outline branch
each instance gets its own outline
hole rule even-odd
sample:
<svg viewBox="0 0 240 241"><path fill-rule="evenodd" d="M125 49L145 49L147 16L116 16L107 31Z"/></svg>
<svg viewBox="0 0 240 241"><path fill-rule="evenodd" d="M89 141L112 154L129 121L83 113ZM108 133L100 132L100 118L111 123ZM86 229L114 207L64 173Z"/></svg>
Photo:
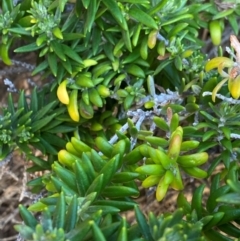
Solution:
<svg viewBox="0 0 240 241"><path fill-rule="evenodd" d="M216 94L216 97L222 100L232 104L240 104L240 100L237 100L230 97L226 97L220 94ZM212 94L212 92L206 91L207 92L203 92L202 96L211 96Z"/></svg>

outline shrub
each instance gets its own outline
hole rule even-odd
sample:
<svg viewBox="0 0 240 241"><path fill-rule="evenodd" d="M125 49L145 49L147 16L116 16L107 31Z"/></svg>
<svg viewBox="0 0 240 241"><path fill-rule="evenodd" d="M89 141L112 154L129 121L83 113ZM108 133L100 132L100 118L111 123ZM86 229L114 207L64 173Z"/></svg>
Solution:
<svg viewBox="0 0 240 241"><path fill-rule="evenodd" d="M14 226L24 240L171 240L232 240L240 236L239 181L239 110L239 42L233 34L230 39L233 50L227 49L229 54L236 59L224 57L220 45L225 28L230 26L237 36L238 29L239 4L234 1L219 2L162 0L112 0L36 1L25 0L15 3L11 1L1 1L2 14L0 18L1 41L0 55L4 64L13 66L20 64L11 57L11 52L27 54L32 51L37 59L31 74L39 76L48 83L32 90L30 97L22 90L17 90L18 100L16 104L12 94L8 94L7 107L3 107L0 127L1 159L6 162L13 151L20 150L33 165L26 170L31 173L42 171L42 175L28 182L31 193L46 193L27 208L20 204L19 211L24 223ZM146 218L135 199L139 194L139 181L143 188L155 187L156 199L161 202L170 188L178 191L177 208L172 214L161 214L149 213ZM206 202L202 202L205 185L197 186L190 203L184 195L186 177L208 180L210 184L210 191ZM205 43L199 34L209 30L213 45L218 45L218 56L209 61L202 49ZM131 223L120 213L134 209L136 223ZM42 153L41 157L35 155L36 149ZM7 81L10 91L15 88ZM224 169L218 168L222 162ZM228 89L224 85L228 80ZM227 67L229 74L224 72Z"/></svg>

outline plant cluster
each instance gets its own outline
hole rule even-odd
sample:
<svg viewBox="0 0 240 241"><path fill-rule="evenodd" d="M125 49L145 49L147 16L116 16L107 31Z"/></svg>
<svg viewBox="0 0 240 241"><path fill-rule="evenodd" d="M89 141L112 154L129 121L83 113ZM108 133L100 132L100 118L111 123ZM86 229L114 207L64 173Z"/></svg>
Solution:
<svg viewBox="0 0 240 241"><path fill-rule="evenodd" d="M208 61L208 56L200 50L205 44L199 36L202 31L209 30L213 45L220 45L225 26L231 27L235 35L239 33L238 21L240 10L239 1L228 0L224 1L130 0L84 0L62 1L58 0L18 1L2 0L0 22L0 56L3 64L15 66L16 62L11 56L13 50L16 54L34 52L36 57L36 65L31 73L48 80L48 85L33 88L29 97L22 90L8 96L7 106L2 108L0 123L0 155L3 164L14 150L20 150L33 165L26 170L31 173L42 171L42 175L28 182L28 186L33 194L45 193L27 208L20 204L19 211L24 223L14 226L24 240L70 240L136 240L233 240L240 237L239 165L238 160L240 153L240 133L238 129L240 121L239 81L240 45L234 34L230 38L232 49L227 48L230 58L224 56L219 46L219 56ZM176 210L171 214L158 215L151 213L146 217L136 201L139 194L139 182L143 188L154 187L157 201L161 202L170 188L179 192ZM209 180L210 191L206 202L202 202L205 185L200 185L194 192L190 203L184 195L185 181L188 178ZM131 224L121 213L130 210L134 210L136 222ZM18 102L14 104L13 95L18 95ZM42 156L35 156L35 150L41 151ZM221 171L217 168L221 163L225 166ZM228 88L224 85L228 80ZM20 42L20 47L14 47Z"/></svg>

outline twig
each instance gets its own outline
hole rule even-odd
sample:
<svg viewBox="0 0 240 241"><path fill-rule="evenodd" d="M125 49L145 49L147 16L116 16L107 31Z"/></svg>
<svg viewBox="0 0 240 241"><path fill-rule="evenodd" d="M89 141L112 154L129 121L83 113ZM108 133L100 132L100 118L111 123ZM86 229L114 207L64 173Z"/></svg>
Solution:
<svg viewBox="0 0 240 241"><path fill-rule="evenodd" d="M25 196L26 192L27 187L26 189L27 181L27 174L25 169L23 173L22 188L21 193L19 198L19 202L22 201L22 200L26 195Z"/></svg>
<svg viewBox="0 0 240 241"><path fill-rule="evenodd" d="M229 103L234 104L240 104L240 100L237 100L230 97L226 97L220 94L216 94L216 97ZM210 95L211 97L212 93L213 92L205 91L207 92L203 92L202 96L208 96Z"/></svg>
<svg viewBox="0 0 240 241"><path fill-rule="evenodd" d="M126 123L118 130L123 133L129 128L128 123ZM114 144L118 139L118 137L116 133L113 137L112 135L112 137L109 141L110 144Z"/></svg>
<svg viewBox="0 0 240 241"><path fill-rule="evenodd" d="M236 139L240 139L240 135L239 134L231 133L230 136L231 138Z"/></svg>
<svg viewBox="0 0 240 241"><path fill-rule="evenodd" d="M5 165L9 162L10 162L13 155L13 152L12 152L8 154L4 160L0 161L0 167L4 166Z"/></svg>

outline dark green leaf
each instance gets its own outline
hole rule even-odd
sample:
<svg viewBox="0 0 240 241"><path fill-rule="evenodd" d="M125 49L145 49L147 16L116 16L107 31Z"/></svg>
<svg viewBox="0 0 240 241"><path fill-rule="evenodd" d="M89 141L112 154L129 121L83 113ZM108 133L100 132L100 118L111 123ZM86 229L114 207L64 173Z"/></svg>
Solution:
<svg viewBox="0 0 240 241"><path fill-rule="evenodd" d="M145 239L149 241L154 241L154 240L150 232L149 226L146 220L146 219L138 206L135 206L134 210L135 210L136 219L139 227Z"/></svg>
<svg viewBox="0 0 240 241"><path fill-rule="evenodd" d="M35 164L41 167L46 170L50 170L50 166L51 167L49 163L48 162L44 160L39 157L37 157L33 155L28 155L28 158Z"/></svg>
<svg viewBox="0 0 240 241"><path fill-rule="evenodd" d="M55 116L57 114L53 114L49 116L46 116L45 118L35 121L32 125L32 132L35 132L39 130L43 127L47 125L51 120L52 122L52 120Z"/></svg>
<svg viewBox="0 0 240 241"><path fill-rule="evenodd" d="M114 0L102 0L102 1L104 4L108 9L110 11L112 15L120 26L124 29L127 30L127 25L122 13L116 1Z"/></svg>
<svg viewBox="0 0 240 241"><path fill-rule="evenodd" d="M77 197L75 194L72 198L72 199L67 211L66 220L64 228L65 231L68 232L72 230L75 226L77 221L77 210L78 208Z"/></svg>
<svg viewBox="0 0 240 241"><path fill-rule="evenodd" d="M64 227L65 219L66 206L65 201L65 196L63 192L61 192L59 197L58 200L56 207L56 209L54 213L53 220L53 226L59 229L59 228L63 228Z"/></svg>
<svg viewBox="0 0 240 241"><path fill-rule="evenodd" d="M57 70L58 66L57 63L57 59L55 53L49 53L48 56L48 63L50 67L52 73L56 78L57 74Z"/></svg>

